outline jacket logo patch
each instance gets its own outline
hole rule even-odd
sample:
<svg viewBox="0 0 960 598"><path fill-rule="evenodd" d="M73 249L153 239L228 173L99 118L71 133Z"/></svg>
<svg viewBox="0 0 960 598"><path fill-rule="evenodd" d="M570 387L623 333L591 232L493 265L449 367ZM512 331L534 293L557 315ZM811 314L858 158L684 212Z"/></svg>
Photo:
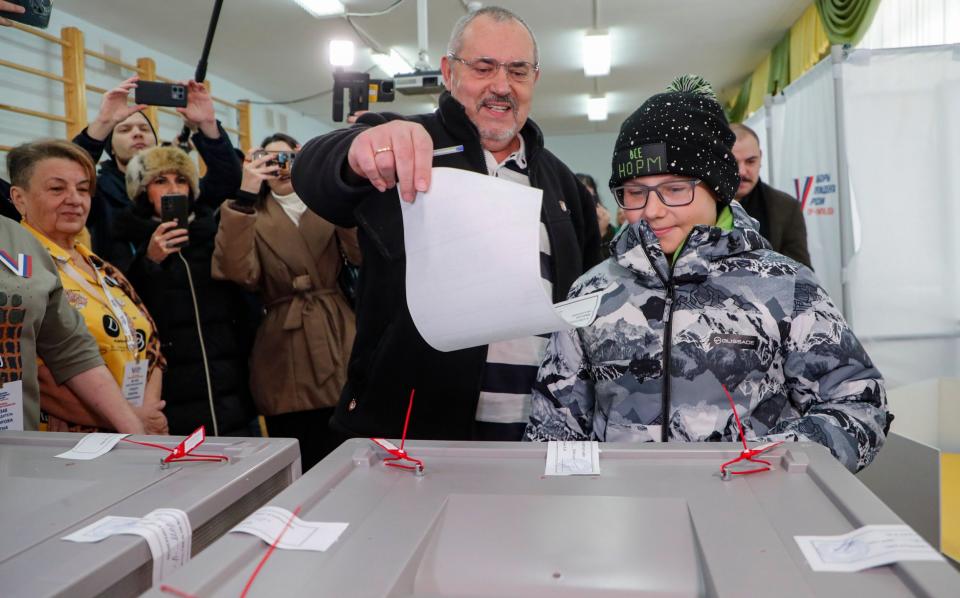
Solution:
<svg viewBox="0 0 960 598"><path fill-rule="evenodd" d="M739 348L755 350L759 347L759 338L754 336L731 334L713 334L709 339L709 343L711 348L723 346L734 348Z"/></svg>

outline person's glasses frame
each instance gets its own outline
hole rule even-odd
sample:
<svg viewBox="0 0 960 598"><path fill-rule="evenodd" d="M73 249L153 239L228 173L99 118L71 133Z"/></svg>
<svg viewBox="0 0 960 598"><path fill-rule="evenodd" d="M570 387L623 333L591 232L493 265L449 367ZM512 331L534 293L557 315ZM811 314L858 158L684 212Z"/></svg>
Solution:
<svg viewBox="0 0 960 598"><path fill-rule="evenodd" d="M671 180L652 186L633 184L611 187L611 191L619 207L625 210L641 210L645 208L649 200L651 190L655 193L663 205L670 207L681 207L691 204L695 197L695 189L702 181L698 179L689 179L687 180ZM625 197L625 191L630 191L631 195L642 195L641 202L631 202L631 205L626 205ZM679 192L663 192L670 186L678 187L682 185L683 187Z"/></svg>
<svg viewBox="0 0 960 598"><path fill-rule="evenodd" d="M471 60L467 60L451 52L446 56L468 67L475 78L480 79L490 79L495 77L500 68L504 68L508 78L517 83L525 83L532 80L535 73L539 71L539 64L523 61L500 62L490 57L481 57Z"/></svg>

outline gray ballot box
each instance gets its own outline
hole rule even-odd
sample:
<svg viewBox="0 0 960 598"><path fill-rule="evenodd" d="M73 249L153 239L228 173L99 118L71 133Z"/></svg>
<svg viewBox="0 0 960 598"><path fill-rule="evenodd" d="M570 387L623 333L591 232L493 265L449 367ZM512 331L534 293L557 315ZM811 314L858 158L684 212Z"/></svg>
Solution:
<svg viewBox="0 0 960 598"><path fill-rule="evenodd" d="M957 596L960 575L944 562L908 562L855 573L824 573L811 570L793 536L843 534L866 524L898 524L903 522L820 445L784 444L769 453L774 470L724 481L719 478L719 464L740 454L738 445L724 443L643 445L601 444L601 476L544 477L546 444L408 441L407 452L425 463L424 475L384 466L386 453L365 439L350 440L270 502L312 521L349 523L340 537L325 553L275 549L253 582L248 596L417 597L624 597L628 596L715 597L830 597ZM228 533L190 563L164 579L164 583L183 593L202 598L239 596L269 545L250 534ZM168 596L154 588L149 597Z"/></svg>
<svg viewBox="0 0 960 598"><path fill-rule="evenodd" d="M120 441L110 452L93 460L65 460L53 456L71 449L84 434L41 432L1 432L0 437L0 597L93 596L135 596L150 588L152 581L152 557L145 539L130 535L117 535L96 543L73 543L61 538L108 515L140 517L157 508L176 508L187 512L192 530L192 552L197 553L301 476L298 441L287 439L208 437L196 452L225 454L229 462L182 462L161 469L160 460L167 452ZM173 448L183 437L159 436L132 436L132 440L148 441Z"/></svg>

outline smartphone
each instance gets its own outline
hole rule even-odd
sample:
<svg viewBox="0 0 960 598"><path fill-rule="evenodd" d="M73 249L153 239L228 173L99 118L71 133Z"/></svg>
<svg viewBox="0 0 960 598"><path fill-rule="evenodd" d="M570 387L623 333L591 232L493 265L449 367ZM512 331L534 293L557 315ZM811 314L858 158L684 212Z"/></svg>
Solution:
<svg viewBox="0 0 960 598"><path fill-rule="evenodd" d="M186 86L181 84L157 82L153 81L139 81L135 90L135 102L138 104L144 104L154 106L180 107L182 108L187 106L188 90Z"/></svg>
<svg viewBox="0 0 960 598"><path fill-rule="evenodd" d="M166 195L161 197L161 218L163 222L169 222L173 221L177 222L177 228L188 228L189 204L189 198L185 195ZM176 246L183 247L189 245L189 239Z"/></svg>
<svg viewBox="0 0 960 598"><path fill-rule="evenodd" d="M268 154L273 154L274 159L270 160L265 163L266 166L277 166L276 176L289 175L293 161L296 156L296 152L288 152L284 151L276 152L269 152L265 150L257 150L252 157L253 161L259 159Z"/></svg>
<svg viewBox="0 0 960 598"><path fill-rule="evenodd" d="M26 9L24 14L18 14L0 11L0 17L27 25L43 29L48 27L50 18L52 11L52 0L6 0L13 4L22 6Z"/></svg>

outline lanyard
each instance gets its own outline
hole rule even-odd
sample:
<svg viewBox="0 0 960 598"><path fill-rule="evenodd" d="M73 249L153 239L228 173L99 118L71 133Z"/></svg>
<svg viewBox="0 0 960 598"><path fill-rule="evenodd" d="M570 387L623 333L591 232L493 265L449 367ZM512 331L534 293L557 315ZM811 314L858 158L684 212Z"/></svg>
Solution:
<svg viewBox="0 0 960 598"><path fill-rule="evenodd" d="M132 321L123 310L121 303L111 293L103 275L98 268L92 266L97 280L100 285L106 301L100 298L98 292L90 285L82 274L67 260L57 258L57 263L62 272L72 279L90 295L110 309L123 332L127 347L135 361L138 357L139 349L137 336L133 328Z"/></svg>

